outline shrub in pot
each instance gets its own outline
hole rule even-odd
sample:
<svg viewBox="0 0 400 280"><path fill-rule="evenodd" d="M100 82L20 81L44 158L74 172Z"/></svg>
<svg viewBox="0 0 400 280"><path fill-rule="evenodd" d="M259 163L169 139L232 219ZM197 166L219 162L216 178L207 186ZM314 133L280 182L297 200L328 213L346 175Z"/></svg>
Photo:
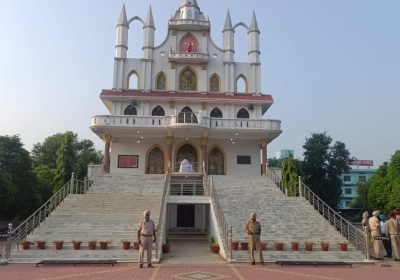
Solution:
<svg viewBox="0 0 400 280"><path fill-rule="evenodd" d="M123 243L123 248L124 250L128 250L130 249L131 241L127 240L121 240L121 243Z"/></svg>
<svg viewBox="0 0 400 280"><path fill-rule="evenodd" d="M248 250L248 242L240 242L241 246L241 249L244 250Z"/></svg>
<svg viewBox="0 0 400 280"><path fill-rule="evenodd" d="M328 251L329 249L329 243L327 242L321 242L321 246L323 251Z"/></svg>
<svg viewBox="0 0 400 280"><path fill-rule="evenodd" d="M22 249L25 250L29 250L31 243L32 242L28 241L24 240L25 241L21 241L20 244L21 246L22 244Z"/></svg>
<svg viewBox="0 0 400 280"><path fill-rule="evenodd" d="M313 247L313 242L305 242L305 246L307 251L312 251Z"/></svg>
<svg viewBox="0 0 400 280"><path fill-rule="evenodd" d="M239 242L240 241L234 240L231 244L231 249L234 250L238 250Z"/></svg>
<svg viewBox="0 0 400 280"><path fill-rule="evenodd" d="M166 241L165 242L162 246L162 252L165 253L169 253L170 247L170 241L169 237L166 237Z"/></svg>
<svg viewBox="0 0 400 280"><path fill-rule="evenodd" d="M37 247L40 251L41 250L45 249L45 247L46 241L44 240L38 240L36 241Z"/></svg>
<svg viewBox="0 0 400 280"><path fill-rule="evenodd" d="M283 251L283 249L284 243L282 242L275 242L275 246L278 251Z"/></svg>
<svg viewBox="0 0 400 280"><path fill-rule="evenodd" d="M64 240L55 240L54 243L57 251L58 250L62 250L63 246Z"/></svg>
<svg viewBox="0 0 400 280"><path fill-rule="evenodd" d="M220 247L218 243L217 244L216 239L213 235L210 239L210 247L212 252L215 253L219 253L220 249Z"/></svg>
<svg viewBox="0 0 400 280"><path fill-rule="evenodd" d="M94 250L96 249L97 241L98 240L92 240L88 241L88 246L89 250Z"/></svg>
<svg viewBox="0 0 400 280"><path fill-rule="evenodd" d="M100 245L100 249L103 250L107 250L108 245L112 243L111 241L106 241L102 240L104 241L99 241Z"/></svg>
<svg viewBox="0 0 400 280"><path fill-rule="evenodd" d="M82 241L78 240L73 240L71 241L73 245L73 249L75 250L79 250L81 245Z"/></svg>
<svg viewBox="0 0 400 280"><path fill-rule="evenodd" d="M339 245L341 250L343 251L347 251L348 245L349 244L348 241L343 241L345 242L340 242Z"/></svg>
<svg viewBox="0 0 400 280"><path fill-rule="evenodd" d="M263 250L267 250L267 247L268 243L266 242L262 242L261 245L261 249Z"/></svg>
<svg viewBox="0 0 400 280"><path fill-rule="evenodd" d="M297 241L293 241L295 242L291 242L291 246L293 251L299 251L299 242Z"/></svg>

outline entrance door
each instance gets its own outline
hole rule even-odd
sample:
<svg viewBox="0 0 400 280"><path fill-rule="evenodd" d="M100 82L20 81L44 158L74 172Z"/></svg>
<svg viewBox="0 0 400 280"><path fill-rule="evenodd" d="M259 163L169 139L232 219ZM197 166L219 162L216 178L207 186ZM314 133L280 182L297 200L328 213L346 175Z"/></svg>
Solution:
<svg viewBox="0 0 400 280"><path fill-rule="evenodd" d="M194 227L195 223L195 205L177 205L177 227Z"/></svg>

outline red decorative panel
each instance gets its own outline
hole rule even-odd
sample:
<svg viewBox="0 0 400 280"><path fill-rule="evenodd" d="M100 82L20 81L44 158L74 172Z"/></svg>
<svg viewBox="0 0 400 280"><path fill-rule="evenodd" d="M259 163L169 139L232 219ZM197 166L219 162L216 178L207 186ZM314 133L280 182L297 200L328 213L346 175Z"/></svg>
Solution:
<svg viewBox="0 0 400 280"><path fill-rule="evenodd" d="M183 52L198 52L198 47L196 39L191 35L186 35L181 42L180 47L180 51Z"/></svg>
<svg viewBox="0 0 400 280"><path fill-rule="evenodd" d="M138 168L138 155L119 155L118 158L118 168Z"/></svg>

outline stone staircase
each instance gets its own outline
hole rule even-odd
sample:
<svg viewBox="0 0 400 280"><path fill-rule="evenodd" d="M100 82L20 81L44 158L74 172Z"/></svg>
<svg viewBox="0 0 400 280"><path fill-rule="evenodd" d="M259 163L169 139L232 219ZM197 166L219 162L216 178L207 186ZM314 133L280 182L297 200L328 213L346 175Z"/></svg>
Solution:
<svg viewBox="0 0 400 280"><path fill-rule="evenodd" d="M233 240L246 241L248 237L244 230L245 223L249 220L249 214L253 212L257 213L257 219L262 225L261 241L268 243L267 250L263 252L265 261L289 260L318 261L339 261L362 262L364 258L363 253L357 250L349 244L348 251L343 252L338 247L338 242L347 240L313 208L306 199L299 197L286 197L268 177L219 176L213 176L214 183L227 224L232 225ZM233 262L249 262L249 251L242 251L239 245L239 250L233 252ZM300 241L300 251L292 251L290 241ZM304 241L314 241L313 251L305 251ZM329 251L322 251L320 241L330 242ZM284 251L275 250L274 242L284 242Z"/></svg>
<svg viewBox="0 0 400 280"><path fill-rule="evenodd" d="M31 246L29 250L22 250L22 246L11 252L11 262L35 262L48 259L69 259L73 260L86 259L114 259L118 261L138 261L138 250L132 249L133 243L130 250L123 250L121 240L129 240L133 242L137 240L137 225L143 217L143 210L151 210L151 219L158 223L161 206L162 194L164 189L165 175L113 175L107 174L100 177L98 181L92 186L86 194L69 195L46 220L26 238L31 241L42 240L47 241L45 250L38 250L35 246ZM96 250L89 250L87 241L94 239L98 241L112 241L107 250L101 250L98 242ZM81 250L73 250L71 240L82 240ZM62 250L55 250L54 240L64 240L64 246ZM155 250L152 255L155 257Z"/></svg>

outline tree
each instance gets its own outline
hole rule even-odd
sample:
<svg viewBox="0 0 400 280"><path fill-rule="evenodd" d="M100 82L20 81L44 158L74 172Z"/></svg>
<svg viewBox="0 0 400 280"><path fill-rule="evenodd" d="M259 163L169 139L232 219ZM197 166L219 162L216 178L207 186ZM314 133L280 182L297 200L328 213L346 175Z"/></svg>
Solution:
<svg viewBox="0 0 400 280"><path fill-rule="evenodd" d="M283 167L283 160L281 159L273 158L269 158L268 160L267 158L267 163L268 167L272 167L281 168Z"/></svg>
<svg viewBox="0 0 400 280"><path fill-rule="evenodd" d="M29 156L29 152L24 149L19 136L0 136L0 161L2 182L5 182L5 185L1 184L1 188L6 195L8 203L7 208L9 210L4 213L5 219L22 219L28 216L39 207L41 203L41 199L37 189L37 185L36 178L32 170L32 164ZM9 204L13 201L12 205Z"/></svg>
<svg viewBox="0 0 400 280"><path fill-rule="evenodd" d="M69 181L74 170L76 157L75 155L74 142L74 134L71 132L66 132L62 140L61 148L57 152L57 165L56 174L53 181L54 187L54 192L58 190L63 186Z"/></svg>
<svg viewBox="0 0 400 280"><path fill-rule="evenodd" d="M1 164L0 166L0 202L1 200L0 207L0 221L3 220L8 220L9 213L8 212L10 208L13 204L17 195L18 191L17 187L13 184L11 174L8 173L2 170L1 169Z"/></svg>
<svg viewBox="0 0 400 280"><path fill-rule="evenodd" d="M350 170L348 163L352 160L350 157L350 153L343 142L337 141L332 145L332 138L324 132L322 133L312 133L310 138L306 138L306 142L303 146L304 151L303 170L306 178L306 183L310 188L317 195L332 208L338 208L342 193L341 184L342 186L341 175L345 172Z"/></svg>
<svg viewBox="0 0 400 280"><path fill-rule="evenodd" d="M53 181L55 177L56 173L56 169L52 169L45 165L40 165L34 169L34 172L36 176L38 184L38 190L41 196L43 202L45 202L49 199L50 199L53 194Z"/></svg>
<svg viewBox="0 0 400 280"><path fill-rule="evenodd" d="M297 191L299 182L298 177L303 175L301 163L299 160L294 160L292 154L289 154L289 156L287 159L283 160L283 164L282 177L283 184L288 190L288 196L296 196Z"/></svg>
<svg viewBox="0 0 400 280"><path fill-rule="evenodd" d="M380 166L374 174L368 181L367 196L367 202L366 209L370 211L370 210L385 209L387 206L390 198L390 194L386 193L388 181L387 183L387 176L389 165L386 161L385 163Z"/></svg>
<svg viewBox="0 0 400 280"><path fill-rule="evenodd" d="M65 133L58 133L53 135L46 138L42 143L38 143L34 144L31 153L32 162L34 167L36 167L40 165L44 165L50 167L48 168L55 169L57 166L57 151L60 149L63 137L64 137ZM73 138L76 138L75 134Z"/></svg>
<svg viewBox="0 0 400 280"><path fill-rule="evenodd" d="M356 193L357 191L357 197L349 204L349 208L358 209L367 209L368 201L368 182L363 181L359 181L357 184L357 188Z"/></svg>

